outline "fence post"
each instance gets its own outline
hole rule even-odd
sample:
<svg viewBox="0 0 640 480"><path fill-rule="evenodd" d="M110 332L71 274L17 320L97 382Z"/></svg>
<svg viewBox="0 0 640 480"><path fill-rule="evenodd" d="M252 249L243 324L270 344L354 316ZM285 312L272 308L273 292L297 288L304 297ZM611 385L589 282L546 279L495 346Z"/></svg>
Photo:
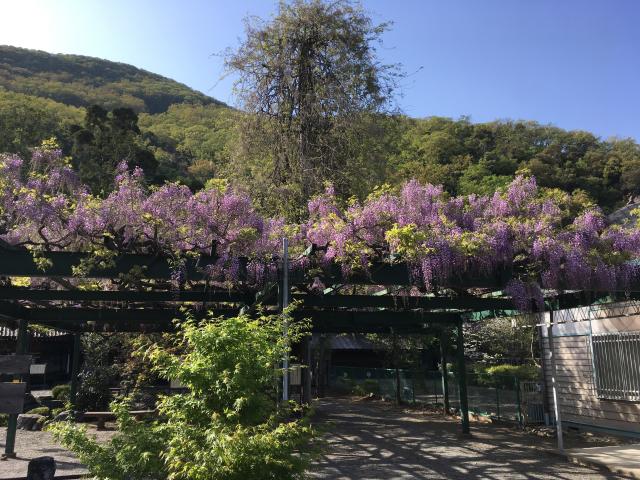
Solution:
<svg viewBox="0 0 640 480"><path fill-rule="evenodd" d="M435 399L435 403L437 406L438 401L437 384L437 377L434 376L433 381L433 387Z"/></svg>
<svg viewBox="0 0 640 480"><path fill-rule="evenodd" d="M442 383L443 395L443 406L444 414L447 415L450 410L448 384L447 354L447 346L448 340L447 333L446 329L442 329L440 336L440 347ZM437 402L437 393L436 395L436 404Z"/></svg>
<svg viewBox="0 0 640 480"><path fill-rule="evenodd" d="M412 386L412 403L415 404L415 370L410 370L411 374Z"/></svg>
<svg viewBox="0 0 640 480"><path fill-rule="evenodd" d="M288 276L289 272L289 246L287 237L282 239L283 259L283 263L282 270L283 274L282 285L282 299L283 321L283 337L287 342L288 334L288 320L284 312L287 308L289 304L289 280ZM282 362L283 367L282 388L282 401L286 403L289 399L289 357L290 353L288 349L287 349Z"/></svg>
<svg viewBox="0 0 640 480"><path fill-rule="evenodd" d="M78 384L79 366L81 351L81 333L74 333L73 338L73 350L71 374L70 397L70 402L74 409L76 408L76 400L78 388Z"/></svg>
<svg viewBox="0 0 640 480"><path fill-rule="evenodd" d="M17 420L18 414L10 414L8 418L5 447L5 452L2 457L4 459L16 457L15 448L15 443L17 428ZM23 319L19 320L16 342L16 354L20 355L26 353L28 349L28 321ZM18 376L13 379L24 381L22 376Z"/></svg>
<svg viewBox="0 0 640 480"><path fill-rule="evenodd" d="M517 416L518 424L522 427L523 427L523 423L522 408L521 403L520 384L520 380L516 375L515 380L516 397L517 407Z"/></svg>
<svg viewBox="0 0 640 480"><path fill-rule="evenodd" d="M460 318L457 323L457 350L458 370L459 392L460 407L461 411L462 432L466 434L470 433L469 416L467 389L466 369L464 351L463 324L462 318Z"/></svg>
<svg viewBox="0 0 640 480"><path fill-rule="evenodd" d="M496 393L496 407L497 419L500 420L500 404L499 389L498 385L495 385Z"/></svg>

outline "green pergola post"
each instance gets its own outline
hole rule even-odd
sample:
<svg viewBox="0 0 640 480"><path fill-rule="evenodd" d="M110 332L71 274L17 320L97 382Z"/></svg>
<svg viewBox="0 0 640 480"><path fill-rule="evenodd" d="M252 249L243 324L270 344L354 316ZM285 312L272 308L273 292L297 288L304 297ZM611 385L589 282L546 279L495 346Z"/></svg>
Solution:
<svg viewBox="0 0 640 480"><path fill-rule="evenodd" d="M444 414L447 415L450 410L448 379L447 356L447 346L448 338L446 330L442 329L440 336L440 342L441 370L442 387L443 395L443 400Z"/></svg>
<svg viewBox="0 0 640 480"><path fill-rule="evenodd" d="M4 458L13 458L16 456L15 451L15 443L17 427L17 420L18 414L10 414L8 418L7 431ZM21 319L18 327L16 353L18 356L26 353L28 349L28 329L27 331L28 324L27 320ZM14 379L17 380L24 380L20 375Z"/></svg>
<svg viewBox="0 0 640 480"><path fill-rule="evenodd" d="M458 370L459 392L459 397L461 413L462 428L462 432L466 434L470 433L467 387L466 369L464 351L464 347L463 326L462 319L460 319L457 324L457 354Z"/></svg>
<svg viewBox="0 0 640 480"><path fill-rule="evenodd" d="M70 398L70 402L75 409L76 403L76 399L78 387L79 364L81 352L81 333L75 333L73 337L73 349L72 360L71 375Z"/></svg>

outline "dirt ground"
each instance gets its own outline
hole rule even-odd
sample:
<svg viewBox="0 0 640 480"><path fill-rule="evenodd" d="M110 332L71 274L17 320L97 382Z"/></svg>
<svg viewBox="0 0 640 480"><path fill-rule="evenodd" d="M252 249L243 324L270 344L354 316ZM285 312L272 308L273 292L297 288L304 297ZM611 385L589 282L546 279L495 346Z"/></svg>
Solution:
<svg viewBox="0 0 640 480"><path fill-rule="evenodd" d="M319 400L316 405L318 426L325 429L326 453L311 467L310 478L329 480L410 479L569 479L591 480L620 477L607 472L571 464L560 456L549 452L553 447L553 440L542 438L505 426L477 423L472 423L472 435L466 436L461 435L459 422L435 414L410 411L375 402L346 399Z"/></svg>
<svg viewBox="0 0 640 480"><path fill-rule="evenodd" d="M325 433L325 452L312 466L309 472L310 478L327 480L510 479L575 479L586 480L622 478L606 472L571 464L559 455L549 453L553 448L553 438L544 438L509 427L480 423L472 423L472 436L462 436L458 420L442 418L439 414L398 408L385 403L347 399L327 399L316 402L316 423ZM17 431L16 448L18 458L0 462L0 480L21 477L25 479L28 460L35 457L49 455L56 459L58 476L87 472L72 454L55 443L49 433ZM90 427L103 441L114 435L112 431L96 432L94 427ZM4 451L6 428L0 428L0 450Z"/></svg>
<svg viewBox="0 0 640 480"><path fill-rule="evenodd" d="M53 456L56 462L56 476L86 473L86 470L72 453L57 444L49 432L17 430L15 449L17 458L0 461L0 480L10 478L26 478L28 462L33 458L43 456ZM90 431L101 440L106 440L113 435L113 431L96 431L94 427L89 427ZM0 431L0 452L4 453L7 429L3 427Z"/></svg>

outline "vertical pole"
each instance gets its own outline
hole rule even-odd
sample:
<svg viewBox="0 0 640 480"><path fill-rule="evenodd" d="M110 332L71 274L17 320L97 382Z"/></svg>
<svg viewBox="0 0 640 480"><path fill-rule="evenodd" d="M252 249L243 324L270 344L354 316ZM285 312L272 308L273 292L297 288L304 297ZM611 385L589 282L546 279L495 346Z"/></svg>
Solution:
<svg viewBox="0 0 640 480"><path fill-rule="evenodd" d="M71 371L70 401L75 410L76 404L76 399L78 388L79 364L81 352L81 333L74 333L73 338L73 351Z"/></svg>
<svg viewBox="0 0 640 480"><path fill-rule="evenodd" d="M542 391L543 399L543 413L545 425L550 426L550 421L551 401L549 397L550 395L549 388L549 384L545 366L546 358L544 358L544 328L541 321L539 326L538 339L540 351L543 357L542 362L542 383L543 387ZM544 320L544 313L541 314L541 320Z"/></svg>
<svg viewBox="0 0 640 480"><path fill-rule="evenodd" d="M551 376L552 394L556 424L558 450L562 451L564 450L562 426L560 410L558 403L558 399L556 381L556 375L557 373L553 342L553 310L551 310L549 314L549 322L547 326L547 335L548 345L551 363Z"/></svg>
<svg viewBox="0 0 640 480"><path fill-rule="evenodd" d="M435 400L434 402L437 406L438 401L437 382L437 377L434 376L433 381L433 389L435 397Z"/></svg>
<svg viewBox="0 0 640 480"><path fill-rule="evenodd" d="M410 370L411 375L412 387L412 403L415 404L415 370Z"/></svg>
<svg viewBox="0 0 640 480"><path fill-rule="evenodd" d="M303 384L303 403L309 405L311 402L311 386L312 382L311 375L312 377L311 343L311 337L307 336L303 342L304 355L305 359L304 362L307 368L303 368L303 372L302 372L304 381Z"/></svg>
<svg viewBox="0 0 640 480"><path fill-rule="evenodd" d="M496 392L496 411L497 419L500 420L500 404L499 389L497 385L495 386Z"/></svg>
<svg viewBox="0 0 640 480"><path fill-rule="evenodd" d="M10 414L8 418L7 432L6 436L5 451L3 458L15 458L15 443L17 427L17 420L18 414ZM28 348L28 332L27 328L28 324L27 320L21 319L19 322L16 344L16 354L21 355L26 353ZM25 379L22 376L18 376L13 378L16 380L22 381Z"/></svg>
<svg viewBox="0 0 640 480"><path fill-rule="evenodd" d="M463 324L461 319L459 319L457 325L457 351L458 369L459 391L459 396L461 412L462 432L466 434L470 433L469 416L467 389L466 369L464 351Z"/></svg>
<svg viewBox="0 0 640 480"><path fill-rule="evenodd" d="M289 304L289 277L288 239L283 237L282 241L283 253L283 286L282 301L283 313ZM283 401L288 401L289 397L289 353L287 348L283 359L282 398ZM283 335L286 342L288 334L288 321L285 314L283 314Z"/></svg>
<svg viewBox="0 0 640 480"><path fill-rule="evenodd" d="M520 383L520 379L516 376L514 379L514 384L516 391L517 413L517 420L520 427L523 427L523 419L521 401Z"/></svg>
<svg viewBox="0 0 640 480"><path fill-rule="evenodd" d="M440 336L440 347L442 383L443 397L443 404L444 414L447 415L450 411L448 379L447 356L447 345L448 339L446 329L442 329Z"/></svg>

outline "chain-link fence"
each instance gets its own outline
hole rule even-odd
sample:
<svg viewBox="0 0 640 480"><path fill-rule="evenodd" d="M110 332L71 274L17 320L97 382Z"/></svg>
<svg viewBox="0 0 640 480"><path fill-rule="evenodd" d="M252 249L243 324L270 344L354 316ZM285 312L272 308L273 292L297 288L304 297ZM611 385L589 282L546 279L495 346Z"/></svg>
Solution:
<svg viewBox="0 0 640 480"><path fill-rule="evenodd" d="M395 399L397 388L403 402L443 406L444 402L444 384L441 372L436 371L393 369L350 367L334 367L330 370L329 381L330 391L335 394L353 394L360 395L373 394L391 400ZM544 422L543 395L542 382L521 382L516 376L479 374L467 373L467 394L470 412L500 420L531 424ZM459 385L455 373L449 373L447 384L448 398L450 408L459 410Z"/></svg>

